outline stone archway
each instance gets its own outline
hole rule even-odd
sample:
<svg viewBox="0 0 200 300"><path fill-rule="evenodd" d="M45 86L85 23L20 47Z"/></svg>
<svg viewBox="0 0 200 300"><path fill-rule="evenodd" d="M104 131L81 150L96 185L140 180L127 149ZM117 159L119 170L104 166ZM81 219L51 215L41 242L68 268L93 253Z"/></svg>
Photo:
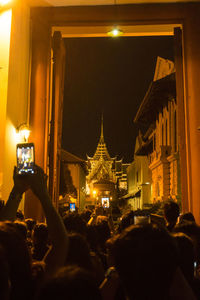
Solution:
<svg viewBox="0 0 200 300"><path fill-rule="evenodd" d="M167 24L182 24L183 28L183 60L180 48L177 51L177 63L180 67L178 69L177 91L179 94L179 130L180 150L182 154L183 169L182 187L183 209L192 211L195 215L197 221L200 221L200 203L198 200L200 192L200 186L198 182L198 167L200 164L200 138L197 129L200 124L200 115L197 110L198 106L198 97L200 93L200 86L198 82L200 66L200 46L199 35L200 22L199 18L200 10L200 4L188 3L174 4L157 4L119 5L117 16L113 6L85 7L78 7L36 8L32 9L32 61L31 84L31 98L30 121L33 130L32 139L36 146L36 162L47 170L48 144L48 120L50 104L51 45L51 30L53 26L106 26L115 23L128 25ZM38 208L36 207L29 210L36 212ZM33 203L29 203L27 207L33 206Z"/></svg>

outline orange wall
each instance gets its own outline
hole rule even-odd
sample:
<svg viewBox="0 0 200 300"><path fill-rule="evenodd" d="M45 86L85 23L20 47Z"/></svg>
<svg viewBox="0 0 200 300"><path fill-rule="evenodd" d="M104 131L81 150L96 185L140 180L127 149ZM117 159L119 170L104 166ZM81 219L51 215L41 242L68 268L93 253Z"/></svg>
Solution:
<svg viewBox="0 0 200 300"><path fill-rule="evenodd" d="M200 186L199 182L200 166L200 133L197 129L200 125L200 103L199 105L200 85L199 81L200 75L200 8L198 10L194 10L189 14L189 18L185 21L184 40L184 51L185 73L186 106L186 117L187 121L186 123L187 137L186 144L188 161L189 169L189 191L189 208L194 212L195 216L200 224Z"/></svg>
<svg viewBox="0 0 200 300"><path fill-rule="evenodd" d="M4 99L4 106L3 110L5 110L4 123L4 134L0 136L5 138L1 146L3 154L0 158L1 162L3 165L3 175L2 198L6 201L13 185L13 181L12 178L14 165L16 164L16 144L18 141L16 137L16 129L19 125L27 122L28 112L28 101L29 63L30 45L29 41L30 37L29 35L30 31L30 8L22 1L18 1L14 7L13 5L12 11L11 30L9 48L10 46L9 57L9 62L7 66L8 76L4 84L4 94L7 88L7 93ZM3 84L1 80L0 85ZM1 97L0 101L2 101Z"/></svg>
<svg viewBox="0 0 200 300"><path fill-rule="evenodd" d="M1 144L0 151L0 158L3 158L5 154L4 152L5 138L6 113L7 101L8 78L9 57L10 45L10 37L11 27L12 13L11 9L0 13L0 146ZM0 198L2 197L3 173L3 161L4 160L0 159Z"/></svg>

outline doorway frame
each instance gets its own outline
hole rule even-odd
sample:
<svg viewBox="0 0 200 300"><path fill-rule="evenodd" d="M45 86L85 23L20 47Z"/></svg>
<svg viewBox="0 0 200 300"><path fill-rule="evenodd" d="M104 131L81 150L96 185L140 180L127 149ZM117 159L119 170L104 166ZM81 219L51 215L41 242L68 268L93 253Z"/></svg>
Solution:
<svg viewBox="0 0 200 300"><path fill-rule="evenodd" d="M114 5L101 6L61 7L35 8L31 8L32 40L32 61L30 99L30 122L32 129L32 139L36 146L36 162L46 170L47 168L48 144L48 114L50 94L50 86L49 82L50 74L52 34L53 27L66 26L109 26L116 24L123 26L146 25L177 24L181 24L183 31L182 41L183 49L183 57L182 61L183 71L183 82L184 96L179 106L181 110L181 123L184 124L184 133L179 127L179 140L186 145L184 149L180 149L185 157L184 165L182 170L184 181L181 182L182 187L183 211L192 211L195 215L196 219L200 221L200 205L197 200L197 197L200 193L200 189L197 185L197 170L195 167L195 161L200 162L197 152L192 150L196 142L200 153L200 146L197 141L198 137L196 132L191 136L191 129L193 130L199 126L200 120L196 113L194 107L197 102L195 99L200 93L200 89L196 78L195 90L194 87L194 80L199 73L200 67L200 55L195 54L198 48L200 53L200 43L197 39L199 31L200 25L199 17L200 13L200 3L171 3L169 4L145 4L117 5L117 11ZM190 55L196 55L199 63L195 66L190 64ZM39 121L37 112L41 111ZM192 49L193 45L196 48Z"/></svg>

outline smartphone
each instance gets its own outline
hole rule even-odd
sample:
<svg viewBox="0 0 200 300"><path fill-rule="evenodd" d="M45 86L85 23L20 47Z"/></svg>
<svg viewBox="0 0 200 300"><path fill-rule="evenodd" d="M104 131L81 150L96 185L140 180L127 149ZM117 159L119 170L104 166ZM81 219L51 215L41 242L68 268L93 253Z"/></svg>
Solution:
<svg viewBox="0 0 200 300"><path fill-rule="evenodd" d="M32 143L25 143L23 144L17 144L17 168L18 174L34 174L35 172L34 168L35 162L35 153L34 144Z"/></svg>
<svg viewBox="0 0 200 300"><path fill-rule="evenodd" d="M70 208L68 209L72 212L76 210L76 208L75 203L70 203Z"/></svg>

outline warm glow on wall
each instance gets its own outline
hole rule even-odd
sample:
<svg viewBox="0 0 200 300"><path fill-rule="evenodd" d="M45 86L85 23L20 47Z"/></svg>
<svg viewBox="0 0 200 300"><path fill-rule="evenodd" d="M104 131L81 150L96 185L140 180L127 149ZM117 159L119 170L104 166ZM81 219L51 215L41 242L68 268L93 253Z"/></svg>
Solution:
<svg viewBox="0 0 200 300"><path fill-rule="evenodd" d="M11 2L13 0L0 0L0 5L3 6Z"/></svg>
<svg viewBox="0 0 200 300"><path fill-rule="evenodd" d="M2 13L0 13L0 45L1 45L2 45L10 39L11 25L12 10L11 9ZM1 46L0 47L0 51L1 50Z"/></svg>
<svg viewBox="0 0 200 300"><path fill-rule="evenodd" d="M11 21L12 16L12 12L11 10L7 10L3 12L0 12L0 146L1 144L0 151L0 156L1 158L5 156L4 147L5 143L5 139L6 117L7 101L8 79L9 60L10 44ZM0 162L0 173L4 174L3 173L3 162ZM15 128L13 132L13 130L11 130L11 134L15 139ZM11 125L12 129L14 128Z"/></svg>
<svg viewBox="0 0 200 300"><path fill-rule="evenodd" d="M18 134L16 130L16 129L12 123L8 120L6 126L7 135L9 138L10 148L14 148L15 149L17 143L19 143Z"/></svg>

